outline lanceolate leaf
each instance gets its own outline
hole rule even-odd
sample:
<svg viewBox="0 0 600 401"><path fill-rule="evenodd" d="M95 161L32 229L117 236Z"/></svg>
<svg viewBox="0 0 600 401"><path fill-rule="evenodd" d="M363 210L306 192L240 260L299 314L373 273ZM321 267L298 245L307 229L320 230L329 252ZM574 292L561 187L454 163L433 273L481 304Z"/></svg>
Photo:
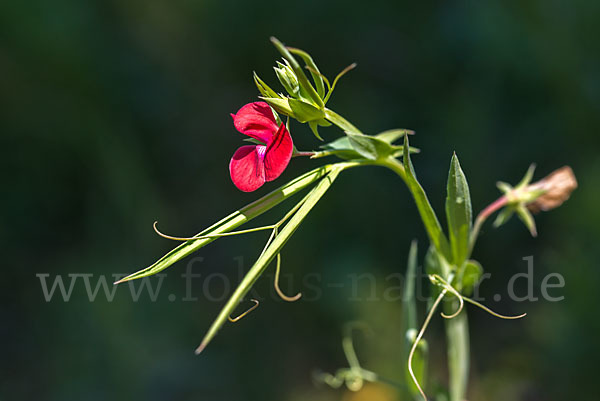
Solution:
<svg viewBox="0 0 600 401"><path fill-rule="evenodd" d="M259 91L262 95L263 96L269 98L279 98L280 96L273 90L263 81L262 81L255 71L253 74L254 81Z"/></svg>
<svg viewBox="0 0 600 401"><path fill-rule="evenodd" d="M388 143L382 140L372 136L362 135L364 134L347 133L348 140L353 149L362 156L367 159L373 160L384 159L393 153L395 149Z"/></svg>
<svg viewBox="0 0 600 401"><path fill-rule="evenodd" d="M343 130L347 133L352 133L361 134L362 132L356 127L344 118L332 110L325 108L324 113L325 111L325 118L330 122L337 126Z"/></svg>
<svg viewBox="0 0 600 401"><path fill-rule="evenodd" d="M312 158L319 158L333 155L346 160L363 158L352 146L348 135L347 135L320 146L324 151L316 153ZM403 154L403 146L392 145L393 153L391 154L395 157L401 157ZM418 153L419 149L412 147L410 149L410 153ZM381 140L380 133L373 137Z"/></svg>
<svg viewBox="0 0 600 401"><path fill-rule="evenodd" d="M296 193L329 173L334 167L334 165L326 165L313 170L300 176L265 196L237 211L226 217L198 234L197 236L205 236L229 232L272 208L290 196ZM117 283L128 281L156 274L215 240L218 238L214 237L196 240L186 241L172 250L150 266L126 277L118 281Z"/></svg>
<svg viewBox="0 0 600 401"><path fill-rule="evenodd" d="M406 182L413 196L431 242L435 247L446 259L450 259L450 250L448 241L442 230L439 222L423 189L416 178L413 166L410 157L408 135L404 136L404 150L403 161L406 177Z"/></svg>
<svg viewBox="0 0 600 401"><path fill-rule="evenodd" d="M340 172L343 168L333 166L329 174L320 181L307 195L302 205L262 254L248 272L231 297L223 308L198 347L195 353L200 353L214 337L230 315L252 286L283 247L310 211L329 188Z"/></svg>
<svg viewBox="0 0 600 401"><path fill-rule="evenodd" d="M330 150L352 150L352 147L347 136L343 136L331 142L324 144L320 146L321 149Z"/></svg>
<svg viewBox="0 0 600 401"><path fill-rule="evenodd" d="M465 176L460 166L457 154L453 154L450 167L447 184L446 213L448 224L448 228L454 264L460 267L467 257L469 250L469 237L472 224L472 211L470 195L468 184Z"/></svg>

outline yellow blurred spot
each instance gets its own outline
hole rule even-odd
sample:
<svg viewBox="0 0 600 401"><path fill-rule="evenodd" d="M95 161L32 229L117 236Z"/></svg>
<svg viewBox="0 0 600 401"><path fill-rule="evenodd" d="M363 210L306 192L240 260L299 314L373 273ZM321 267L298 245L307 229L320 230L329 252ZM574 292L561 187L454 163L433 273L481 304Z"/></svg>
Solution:
<svg viewBox="0 0 600 401"><path fill-rule="evenodd" d="M397 395L390 387L383 384L373 383L366 383L361 390L357 392L346 391L343 397L342 401L393 401L397 400Z"/></svg>

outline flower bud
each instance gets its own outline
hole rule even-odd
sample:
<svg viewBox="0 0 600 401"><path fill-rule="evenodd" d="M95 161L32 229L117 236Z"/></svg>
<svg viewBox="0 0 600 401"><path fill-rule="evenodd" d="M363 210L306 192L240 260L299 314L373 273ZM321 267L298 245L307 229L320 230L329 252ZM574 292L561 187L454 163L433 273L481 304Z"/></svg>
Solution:
<svg viewBox="0 0 600 401"><path fill-rule="evenodd" d="M274 67L275 72L280 82L291 97L298 98L300 88L297 76L286 61L286 65L280 62L277 62L278 67Z"/></svg>
<svg viewBox="0 0 600 401"><path fill-rule="evenodd" d="M527 208L531 211L535 213L542 211L548 211L559 206L569 198L573 190L577 188L577 181L573 172L568 165L556 170L541 180L527 186L530 191L541 191L542 193L531 202L527 204Z"/></svg>
<svg viewBox="0 0 600 401"><path fill-rule="evenodd" d="M497 184L499 188L505 195L493 204L497 206L506 206L499 214L493 225L497 227L507 222L514 213L520 218L530 231L533 236L537 235L536 225L532 214L553 209L559 206L567 200L574 189L577 188L577 182L572 169L568 166L560 168L541 180L530 184L535 167L535 165L531 165L522 181L515 187L503 182ZM495 207L488 210L491 212L496 211L499 207Z"/></svg>

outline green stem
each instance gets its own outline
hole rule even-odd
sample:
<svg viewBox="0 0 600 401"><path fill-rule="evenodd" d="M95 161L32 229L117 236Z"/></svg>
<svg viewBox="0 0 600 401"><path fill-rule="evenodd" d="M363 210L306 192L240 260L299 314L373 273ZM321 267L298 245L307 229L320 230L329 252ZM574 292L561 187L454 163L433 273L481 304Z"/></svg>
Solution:
<svg viewBox="0 0 600 401"><path fill-rule="evenodd" d="M445 319L445 327L447 343L447 350L449 377L449 391L450 401L464 401L466 398L466 391L468 382L469 368L469 337L468 320L466 310L464 310L453 319ZM450 301L445 303L444 308L446 314L452 313L457 309L458 300L454 298Z"/></svg>

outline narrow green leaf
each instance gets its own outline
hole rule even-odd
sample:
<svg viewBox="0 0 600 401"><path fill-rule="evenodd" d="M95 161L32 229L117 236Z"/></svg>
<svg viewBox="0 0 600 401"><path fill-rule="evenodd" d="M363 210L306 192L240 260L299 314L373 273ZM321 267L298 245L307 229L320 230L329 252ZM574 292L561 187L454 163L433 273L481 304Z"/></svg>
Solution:
<svg viewBox="0 0 600 401"><path fill-rule="evenodd" d="M316 153L312 158L319 158L329 156L336 156L340 158L345 160L360 159L361 155L353 149L350 143L348 136L343 136L333 141L320 146L324 151Z"/></svg>
<svg viewBox="0 0 600 401"><path fill-rule="evenodd" d="M447 184L446 213L448 224L448 228L454 264L460 267L466 259L469 251L469 237L472 225L472 209L469 188L466 178L462 170L457 155L453 154L450 166Z"/></svg>
<svg viewBox="0 0 600 401"><path fill-rule="evenodd" d="M214 337L238 304L248 292L256 281L262 274L269 264L277 255L311 210L330 187L342 169L334 165L329 174L322 179L307 195L302 205L262 254L245 276L212 324L196 351L197 355L203 350Z"/></svg>
<svg viewBox="0 0 600 401"><path fill-rule="evenodd" d="M320 97L324 99L325 93L325 89L323 79L317 66L314 62L311 56L306 52L302 50L295 48L288 47L287 49L293 54L300 56L309 68L312 77L314 82L315 82L316 90Z"/></svg>
<svg viewBox="0 0 600 401"><path fill-rule="evenodd" d="M350 150L353 148L352 147L347 136L343 136L331 142L321 145L320 148L326 150Z"/></svg>
<svg viewBox="0 0 600 401"><path fill-rule="evenodd" d="M408 135L404 135L404 148L403 163L405 171L405 179L410 191L412 194L431 242L436 248L446 259L450 259L450 250L448 241L442 230L438 219L423 189L417 180L410 157Z"/></svg>
<svg viewBox="0 0 600 401"><path fill-rule="evenodd" d="M304 174L284 185L272 192L226 217L198 234L196 236L202 236L218 234L228 232L247 222L269 210L281 202L323 177L331 171L335 165L325 165ZM128 281L156 274L215 240L218 238L205 238L203 239L186 241L169 252L153 264L118 281L117 283Z"/></svg>
<svg viewBox="0 0 600 401"><path fill-rule="evenodd" d="M354 150L366 159L373 160L385 159L394 152L394 148L388 143L375 137L361 134L350 133L346 133L350 144Z"/></svg>
<svg viewBox="0 0 600 401"><path fill-rule="evenodd" d="M343 130L347 133L352 133L361 134L362 132L356 127L344 118L338 114L331 110L326 108L325 110L325 118L330 122L337 126Z"/></svg>
<svg viewBox="0 0 600 401"><path fill-rule="evenodd" d="M279 95L272 89L263 81L262 81L255 71L253 74L254 81L258 89L262 96L269 98L279 98Z"/></svg>

